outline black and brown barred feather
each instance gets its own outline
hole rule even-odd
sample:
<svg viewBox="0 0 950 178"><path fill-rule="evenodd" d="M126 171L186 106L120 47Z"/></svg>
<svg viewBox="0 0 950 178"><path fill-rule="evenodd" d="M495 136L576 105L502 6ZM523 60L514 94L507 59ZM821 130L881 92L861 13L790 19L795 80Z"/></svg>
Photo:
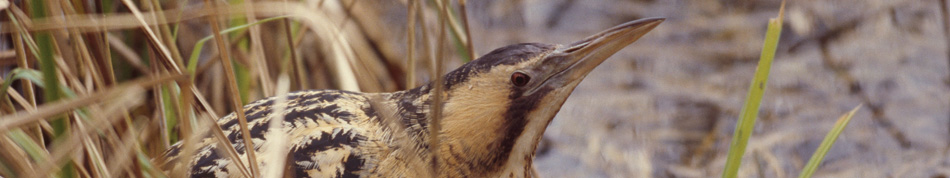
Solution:
<svg viewBox="0 0 950 178"><path fill-rule="evenodd" d="M293 168L293 174L300 177L353 177L372 170L383 155L371 153L394 152L397 148L389 147L392 133L386 133L389 129L382 125L375 110L369 103L367 95L387 95L385 94L369 94L332 90L316 90L291 93L286 96L286 107L282 114L283 133L289 138L288 166ZM170 163L165 165L192 167L187 172L193 177L220 177L220 175L235 175L236 168L223 154L218 152L212 138L201 139L194 159L186 163L179 160L180 144L175 145L165 154ZM262 146L268 143L267 134L271 118L266 117L273 112L275 98L267 98L247 105L243 109L246 115L254 147L258 152L265 152ZM219 125L240 156L244 159L247 149L243 142L236 119L233 113L217 120ZM260 167L267 166L266 159L258 159Z"/></svg>

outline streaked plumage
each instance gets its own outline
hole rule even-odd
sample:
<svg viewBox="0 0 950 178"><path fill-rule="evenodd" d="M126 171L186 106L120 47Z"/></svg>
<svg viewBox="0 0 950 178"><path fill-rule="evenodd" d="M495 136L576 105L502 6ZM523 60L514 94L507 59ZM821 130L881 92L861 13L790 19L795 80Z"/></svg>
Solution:
<svg viewBox="0 0 950 178"><path fill-rule="evenodd" d="M285 176L300 177L430 177L431 156L438 154L439 162L438 174L442 177L536 177L531 170L534 152L546 127L579 82L595 67L611 55L658 25L663 19L644 19L624 24L570 45L554 45L531 43L513 45L497 49L445 75L443 111L441 125L439 150L430 150L428 127L430 96L434 95L431 83L414 89L389 93L362 93L332 90L315 90L290 93L283 100L275 97L259 100L247 105L243 110L246 115L259 166L263 169L273 164L261 156L274 151L270 146L274 137L288 138L286 146L277 151L287 152ZM239 177L238 167L216 148L215 140L210 136L200 140L192 160L182 160L180 144L174 145L166 154L165 170L183 170L193 177ZM218 123L245 163L245 148L234 113L218 119ZM270 122L270 115L277 110L276 106L284 106L279 122ZM270 130L270 123L280 123L282 130L276 131Z"/></svg>

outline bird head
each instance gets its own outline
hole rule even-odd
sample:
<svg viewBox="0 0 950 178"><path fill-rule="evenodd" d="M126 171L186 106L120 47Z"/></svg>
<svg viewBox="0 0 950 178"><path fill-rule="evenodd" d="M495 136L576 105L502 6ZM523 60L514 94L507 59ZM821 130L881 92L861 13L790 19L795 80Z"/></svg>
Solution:
<svg viewBox="0 0 950 178"><path fill-rule="evenodd" d="M473 172L498 172L505 165L517 165L518 161L530 162L539 141L545 129L574 89L593 69L619 50L632 43L661 23L664 18L648 18L625 23L568 45L557 45L533 43L516 44L496 49L478 59L463 65L445 76L444 108L440 135L442 142L440 152L446 164L467 164Z"/></svg>

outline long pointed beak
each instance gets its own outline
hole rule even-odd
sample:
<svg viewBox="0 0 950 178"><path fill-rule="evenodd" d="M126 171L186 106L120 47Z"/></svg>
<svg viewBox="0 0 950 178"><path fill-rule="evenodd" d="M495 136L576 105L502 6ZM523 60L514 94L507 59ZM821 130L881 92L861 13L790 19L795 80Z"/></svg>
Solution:
<svg viewBox="0 0 950 178"><path fill-rule="evenodd" d="M552 76L569 82L582 79L597 66L621 49L634 42L663 22L666 18L647 18L633 21L622 24L601 32L569 45L558 48L554 53L556 57L553 62L558 64L562 70L557 76Z"/></svg>

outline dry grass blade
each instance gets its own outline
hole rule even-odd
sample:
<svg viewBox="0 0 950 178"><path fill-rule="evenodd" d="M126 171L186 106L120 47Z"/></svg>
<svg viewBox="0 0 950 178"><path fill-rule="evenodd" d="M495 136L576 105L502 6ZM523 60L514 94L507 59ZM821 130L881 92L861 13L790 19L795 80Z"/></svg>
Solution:
<svg viewBox="0 0 950 178"><path fill-rule="evenodd" d="M7 93L23 108L27 111L29 112L33 112L37 109L36 108L30 101L28 101L21 95L15 90L12 88L7 88Z"/></svg>
<svg viewBox="0 0 950 178"><path fill-rule="evenodd" d="M292 71L292 76L294 77L294 81L297 82L298 89L302 89L306 87L307 83L303 76L302 68L303 66L300 61L297 55L296 47L295 42L293 35L293 30L289 19L282 19L281 24L285 34L286 40L288 47L288 55L289 59L288 64L292 64L288 67L284 67L287 65L282 65L283 71ZM286 3L286 0L281 1ZM290 67L292 69L286 69Z"/></svg>
<svg viewBox="0 0 950 178"><path fill-rule="evenodd" d="M452 9L447 9L447 4L450 2L438 1L440 0L435 0L435 5L440 8L437 10L441 11L441 7L444 5L446 6L445 11L446 9L445 15L440 13L439 17L444 15L447 21L446 25L450 30L452 37L456 40L454 44L457 47L465 48L464 44L469 44L471 40L462 35L468 33L462 31L463 28L457 20L455 14L448 12ZM474 60L474 58L468 58L475 55L467 54L469 55L460 55L463 59L463 60L467 61ZM458 52L463 53L469 52L466 50L459 49Z"/></svg>
<svg viewBox="0 0 950 178"><path fill-rule="evenodd" d="M277 85L275 99L273 103L276 103L272 107L273 112L269 115L268 114L270 129L269 127L267 132L268 143L261 149L270 151L265 151L263 162L268 163L269 167L262 172L262 176L266 178L276 178L283 177L287 155L289 150L287 136L284 131L282 122L284 117L284 111L287 107L286 99L290 88L290 81L288 75L282 74L278 80Z"/></svg>
<svg viewBox="0 0 950 178"><path fill-rule="evenodd" d="M67 62L74 61L71 62L72 66L79 66L76 75L84 76L83 80L87 91L92 90L95 88L104 88L105 86L104 76L101 75L99 67L93 63L94 58L90 47L86 36L75 29L66 29L62 31L68 32L66 37L72 42L68 43L72 48L73 58L79 60L60 60ZM69 15L77 14L77 10L72 3L61 3L63 4L55 3L62 8L62 14ZM64 58L70 59L70 57L64 56ZM57 18L52 18L56 20L62 20ZM84 6L80 6L81 9ZM62 49L60 50L67 51Z"/></svg>
<svg viewBox="0 0 950 178"><path fill-rule="evenodd" d="M210 35L197 41L194 45L192 52L189 57L188 62L186 66L186 71L192 75L191 80L195 80L195 78L208 68L210 68L213 64L217 64L217 60L212 60L205 63L198 67L198 63L200 59L202 49L208 40L214 39L214 35ZM265 19L251 23L236 26L220 31L219 30L219 34L225 34L234 32L238 32L243 29L255 26L260 24L279 19L285 19L285 16L279 16ZM240 40L235 40L227 46L232 46ZM213 53L211 59L215 58L219 53Z"/></svg>
<svg viewBox="0 0 950 178"><path fill-rule="evenodd" d="M148 22L146 22L145 18L142 14L140 10L134 4L131 0L122 0L123 2L129 9L140 23L142 29L146 31L147 36L149 37L151 43L159 49L159 53L162 57L173 70L178 73L182 72L179 66L175 61L172 56L172 54L168 48L160 39L150 27Z"/></svg>
<svg viewBox="0 0 950 178"><path fill-rule="evenodd" d="M329 54L331 68L334 73L334 77L337 77L337 85L341 90L356 91L361 91L356 75L351 64L355 58L350 44L339 28L327 19L331 19L327 15L305 8L306 6L294 3L258 2L254 6L254 12L269 15L289 15L300 19L300 22L309 27L308 29L319 35L324 41L326 50Z"/></svg>
<svg viewBox="0 0 950 178"><path fill-rule="evenodd" d="M112 34L107 34L107 40L110 45L116 52L124 57L119 58L124 60L134 68L141 72L151 71L141 63L143 63L141 57L139 57L133 49L120 40L120 38L116 37Z"/></svg>
<svg viewBox="0 0 950 178"><path fill-rule="evenodd" d="M408 30L407 37L407 57L406 59L408 68L407 72L406 83L405 87L409 88L415 86L415 69L416 69L414 56L415 48L415 34L416 18L417 9L415 5L420 0L409 0L407 5L408 11L407 19L408 17L408 22L407 26Z"/></svg>
<svg viewBox="0 0 950 178"><path fill-rule="evenodd" d="M473 46L473 41L471 37L471 31L469 25L466 7L466 0L459 0L458 2L460 7L459 7L462 23L464 29L465 39L465 44L469 55L469 59L473 60L476 59L475 52Z"/></svg>
<svg viewBox="0 0 950 178"><path fill-rule="evenodd" d="M341 29L335 26L329 19L328 15L321 11L314 11L303 4L292 2L254 2L252 12L264 16L282 16L287 15L298 19L301 24L306 25L307 29L318 35L325 49L329 57L330 68L336 78L337 85L339 89L353 91L361 91L360 87L352 66L356 58L353 50L345 35L341 33ZM245 5L231 5L231 6L212 8L207 11L246 12ZM219 12L207 12L210 14L216 14Z"/></svg>
<svg viewBox="0 0 950 178"><path fill-rule="evenodd" d="M4 160L4 165L0 165L3 170L0 170L4 175L11 175L25 177L33 177L37 176L35 172L34 167L30 162L30 158L25 151L18 147L16 147L16 143L8 136L0 137L0 149L5 150L5 151L0 152L0 159Z"/></svg>
<svg viewBox="0 0 950 178"><path fill-rule="evenodd" d="M950 10L948 6L947 0L938 0L939 4L940 12L942 20L942 29L945 36L945 46L946 44L948 49L947 52L947 57L948 69L950 69L950 14ZM950 75L946 80L947 84L950 84Z"/></svg>
<svg viewBox="0 0 950 178"><path fill-rule="evenodd" d="M244 177L251 177L250 172L241 159L234 146L224 134L224 131L216 124L214 124L211 131L216 141L217 139L217 148L221 149L225 153L226 153L231 162L237 164L237 166ZM206 112L204 121L205 120L210 123L216 123L216 119L219 118L217 114L215 114L213 110L208 103L204 98L205 98L195 87L191 87L192 92L195 96L198 102Z"/></svg>
<svg viewBox="0 0 950 178"><path fill-rule="evenodd" d="M442 114L443 80L442 74L444 73L443 59L445 56L445 50L442 48L445 40L446 19L450 17L447 14L447 2L442 2L439 9L439 29L437 45L438 46L433 68L435 68L434 73L431 75L435 77L434 84L434 92L431 94L433 98L430 104L431 109L429 125L429 144L432 150L439 150L440 140L441 123L440 122ZM432 164L431 170L433 177L439 177L439 173L437 170L440 163L439 155L435 153L431 154Z"/></svg>
<svg viewBox="0 0 950 178"><path fill-rule="evenodd" d="M14 47L17 54L24 54L22 55L16 55L17 61L17 65L21 68L29 68L29 63L26 58L27 56L26 50L24 46L22 36L19 34L11 35L13 39ZM25 107L27 108L36 109L36 103L33 85L26 79L22 79L21 84L25 95L26 95L29 102L29 107ZM9 17L13 19L12 13Z"/></svg>
<svg viewBox="0 0 950 178"><path fill-rule="evenodd" d="M265 59L264 58L264 52L261 39L261 34L260 27L256 26L251 26L249 27L251 42L250 40L251 45L250 60L257 64L253 64L257 70L256 75L259 77L261 89L265 96L269 96L273 94L273 88L274 83L270 80L270 73ZM253 0L246 0L245 6L247 22L249 24L254 24L257 20L255 13L252 12L253 6Z"/></svg>
<svg viewBox="0 0 950 178"><path fill-rule="evenodd" d="M141 27L141 21L139 21L139 16L134 13L115 13L107 16L83 14L71 15L67 15L56 17L64 20L61 22L54 22L53 19L40 18L29 24L30 29L21 29L8 26L10 22L6 22L0 23L2 33L7 33L31 31L42 31L56 29L74 29L80 32L98 32L112 30L132 29ZM167 17L170 16L175 18L175 20L163 21L162 20L156 21L152 20L144 22L149 25L153 25L182 22L181 21L194 19L206 16L213 15L203 11L191 11L191 13L178 15L183 9L171 9L173 10L155 11L149 14L139 14L144 19L155 19L155 13L160 13Z"/></svg>
<svg viewBox="0 0 950 178"><path fill-rule="evenodd" d="M66 74L70 73L57 67L54 57L61 56L61 52L54 48L55 43L52 32L46 31L42 31L33 33L35 46L30 46L36 55L38 65L43 77L43 82L46 87L43 95L46 102L55 102L62 98L61 87L59 77L60 73ZM48 8L47 2L41 1L32 1L28 6L30 14L33 18L46 18L48 13L56 13L52 10L57 8ZM69 119L64 117L59 116L52 119L51 125L53 129L53 138L61 138L63 134L68 133L69 124ZM67 165L59 172L61 176L73 176L74 165ZM2 123L0 123L0 133L5 130ZM19 19L30 19L25 17ZM27 41L32 41L30 37ZM55 116L51 114L49 117ZM10 19L17 19L18 17Z"/></svg>
<svg viewBox="0 0 950 178"><path fill-rule="evenodd" d="M260 175L253 143L250 136L250 132L247 125L247 121L243 111L241 111L242 106L241 97L239 97L239 93L237 83L228 50L226 41L220 33L213 33L218 49L222 66L228 83L228 90L231 95L232 100L231 105L237 111L234 112L238 119L244 147L248 159L247 161L252 178ZM209 16L208 20L212 28L212 32L217 32L221 31L218 21L217 16ZM204 2L207 10L212 10L216 3L210 0L205 0Z"/></svg>
<svg viewBox="0 0 950 178"><path fill-rule="evenodd" d="M291 15L300 19L302 23L315 33L321 35L327 45L332 60L333 71L341 89L353 91L359 91L360 89L350 63L354 56L353 51L340 29L330 22L326 14L308 9L306 5L293 2L254 2L251 12L267 16ZM62 28L75 28L82 32L89 31L114 30L177 22L213 15L226 15L230 12L248 12L244 4L238 5L215 7L211 10L197 11L184 11L177 9L142 14L132 3L126 3L133 12L132 14L116 14L103 17L94 15L63 16L63 23L54 23L46 19L37 20L30 25L32 30L38 30ZM167 61L175 61L170 57L164 57L172 52L164 45L156 45L160 54ZM154 19L155 13L160 13L172 20L160 21L148 21L144 19ZM159 41L157 35L149 28L143 28L151 41ZM180 71L177 63L168 63L176 71ZM24 31L17 29L6 29L6 25L2 25L5 27L4 32L13 31ZM138 25L130 25L130 22L140 23ZM123 0L124 3L131 0ZM180 11L185 13L179 15Z"/></svg>
<svg viewBox="0 0 950 178"><path fill-rule="evenodd" d="M53 164L41 164L38 169L40 173L51 172L48 170L53 170L55 165L63 165L74 158L79 153L74 149L81 146L82 140L92 134L97 134L99 131L111 126L122 117L116 116L127 110L143 103L141 98L144 91L142 86L133 85L121 88L111 89L117 91L112 95L100 96L111 100L108 102L103 102L104 107L100 109L97 107L91 107L90 112L86 112L89 117L98 119L84 119L76 118L78 126L80 121L91 122L88 124L93 129L87 129L80 127L80 129L72 129L71 133L64 138L58 138L54 140L55 146L50 150ZM98 115L103 112L106 115Z"/></svg>
<svg viewBox="0 0 950 178"><path fill-rule="evenodd" d="M10 63L7 61L13 60L17 55L16 56L17 52L14 50L7 50L5 51L0 51L0 61L4 61L2 63L6 64Z"/></svg>
<svg viewBox="0 0 950 178"><path fill-rule="evenodd" d="M104 173L110 172L108 167L104 161L102 152L97 145L93 142L94 138L92 138L87 135L82 135L81 142L83 149L88 156L90 160L92 167L91 173L94 177L111 178L112 176ZM88 130L82 122L77 122L76 126L79 128L80 132L88 133ZM129 102L122 102L123 105ZM136 102L138 102L140 105L142 100Z"/></svg>
<svg viewBox="0 0 950 178"><path fill-rule="evenodd" d="M6 132L7 130L45 119L61 113L66 112L79 107L86 106L90 104L105 100L118 95L124 91L131 87L142 87L149 86L173 80L183 79L184 75L171 74L158 77L141 79L121 86L114 87L108 90L95 93L69 100L46 104L36 109L38 111L25 114L18 114L11 116L0 117L0 133Z"/></svg>
<svg viewBox="0 0 950 178"><path fill-rule="evenodd" d="M192 90L185 89L180 91L180 100L176 101L180 103L177 117L179 125L181 129L181 134L187 137L194 138L190 136L202 136L205 134L196 134L195 130L196 128L192 124L194 120L192 117L193 116L192 103L194 102L194 98ZM185 140L185 149L183 153L192 153L194 144L191 144L201 138L193 139ZM180 80L178 83L181 88L192 88L193 86L192 80ZM193 155L190 154L184 157L186 159ZM206 131L208 129L199 129L202 131Z"/></svg>
<svg viewBox="0 0 950 178"><path fill-rule="evenodd" d="M118 139L120 144L113 154L118 155L128 155L134 146L135 146L134 135L132 132L135 129L130 129L125 132ZM128 156L116 156L109 160L109 164L108 167L117 168L110 170L108 175L118 177L122 175L122 170L128 170L131 165L128 162ZM117 169L121 167L123 169Z"/></svg>
<svg viewBox="0 0 950 178"><path fill-rule="evenodd" d="M422 50L422 61L427 62L425 63L430 64L436 59L432 59L433 55L432 52L433 52L429 37L429 34L425 24L426 24L424 8L423 8L421 0L415 0L417 1L414 6L418 11L417 13L418 17L411 17L416 18L420 21L420 33L422 37L421 41L423 49Z"/></svg>
<svg viewBox="0 0 950 178"><path fill-rule="evenodd" d="M113 168L108 174L115 177L121 177L122 175L121 170L126 170L133 165L128 163L134 158L130 156L126 156L133 153L133 151L140 147L139 143L135 140L137 133L136 135L135 130L130 124L126 124L127 130L126 132L122 133L122 135L114 134L119 137L114 139L119 141L118 143L119 145L113 154L118 155L126 155L124 156L116 156L109 160L108 167ZM142 134L147 134L150 132L146 132Z"/></svg>
<svg viewBox="0 0 950 178"><path fill-rule="evenodd" d="M172 34L169 23L157 24L157 26L159 35L161 36L165 45L164 46L169 50L171 58L175 61L175 64L179 64L183 63L181 53L176 42L176 38ZM151 12L162 12L163 10L161 4L158 0L143 0L143 4L144 3L148 5L147 9ZM164 13L151 13L152 21L167 21Z"/></svg>

